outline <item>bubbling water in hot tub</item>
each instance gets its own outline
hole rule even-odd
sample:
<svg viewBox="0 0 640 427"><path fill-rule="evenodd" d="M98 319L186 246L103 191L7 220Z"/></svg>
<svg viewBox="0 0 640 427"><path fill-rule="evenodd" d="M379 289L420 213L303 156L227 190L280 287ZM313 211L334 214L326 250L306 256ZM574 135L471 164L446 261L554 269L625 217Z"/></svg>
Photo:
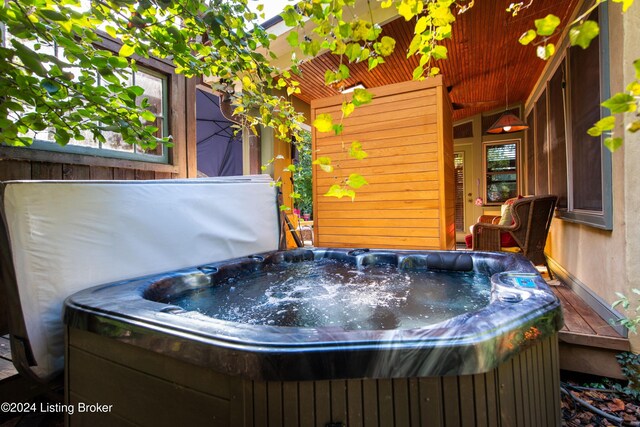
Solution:
<svg viewBox="0 0 640 427"><path fill-rule="evenodd" d="M238 276L227 279L200 290L180 295L167 301L188 311L195 311L217 319L245 324L311 328L336 327L347 330L411 329L435 324L462 314L478 310L489 304L491 283L486 275L469 272L400 269L392 265L364 266L360 267L334 259L270 264L258 270L245 272Z"/></svg>

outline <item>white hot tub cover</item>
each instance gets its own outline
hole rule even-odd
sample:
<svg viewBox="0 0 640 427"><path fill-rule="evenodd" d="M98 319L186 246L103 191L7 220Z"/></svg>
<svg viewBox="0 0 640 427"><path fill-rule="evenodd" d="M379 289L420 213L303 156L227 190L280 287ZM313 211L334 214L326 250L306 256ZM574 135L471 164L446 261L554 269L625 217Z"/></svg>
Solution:
<svg viewBox="0 0 640 427"><path fill-rule="evenodd" d="M67 296L91 286L278 249L279 232L276 193L267 176L195 180L131 181L20 181L4 183L2 190L2 217L6 231L4 261L12 262L15 275L15 288L19 297L23 326L12 334L27 334L18 338L29 345L34 365L29 369L37 376L45 380L63 369L63 301ZM4 274L5 279L14 275Z"/></svg>

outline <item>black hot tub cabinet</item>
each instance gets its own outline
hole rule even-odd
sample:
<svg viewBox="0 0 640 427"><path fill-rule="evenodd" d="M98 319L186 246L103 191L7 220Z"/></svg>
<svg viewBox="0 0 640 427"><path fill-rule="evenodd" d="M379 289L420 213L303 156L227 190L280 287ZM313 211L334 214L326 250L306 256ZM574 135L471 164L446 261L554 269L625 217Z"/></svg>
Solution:
<svg viewBox="0 0 640 427"><path fill-rule="evenodd" d="M119 424L158 425L269 426L419 426L487 425L492 426L560 426L557 332L562 323L560 304L536 270L523 256L509 254L467 252L316 249L267 253L88 289L67 298L65 311L66 335L66 388L68 403L96 403L114 405L110 414L76 413L70 417L71 425ZM184 309L171 303L178 296L202 291L247 274L308 261L318 262L329 259L343 261L366 274L368 267L391 265L415 275L437 271L472 272L491 277L491 293L487 305L434 324L404 329L364 329L333 327L298 327L241 323L222 320Z"/></svg>

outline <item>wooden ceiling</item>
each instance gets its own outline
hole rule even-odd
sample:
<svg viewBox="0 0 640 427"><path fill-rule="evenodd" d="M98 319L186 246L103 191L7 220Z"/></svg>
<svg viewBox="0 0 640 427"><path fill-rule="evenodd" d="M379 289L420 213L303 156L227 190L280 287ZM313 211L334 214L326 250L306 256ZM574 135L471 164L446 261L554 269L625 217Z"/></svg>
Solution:
<svg viewBox="0 0 640 427"><path fill-rule="evenodd" d="M446 86L450 88L450 97L454 107L454 120L459 120L482 112L504 107L506 99L505 79L507 79L509 104L514 104L525 101L545 67L545 62L536 57L534 46L520 46L518 39L523 32L534 27L534 20L553 13L563 21L559 33L568 22L578 0L534 0L531 6L514 17L505 11L512 0L482 0L476 2L475 6L466 13L458 16L453 26L453 37L445 43L448 49L448 59L438 61ZM368 73L366 63L350 64L350 77L345 86L361 83L370 88L411 80L412 72L419 60L416 55L406 59L406 51L413 36L414 20L407 22L402 17L383 25L383 35L391 35L397 42L394 54L385 59L385 63ZM327 69L336 69L339 63L338 57L325 53L302 64L301 93L297 96L305 102L338 94L337 90L324 86L324 74ZM550 41L558 43L558 35Z"/></svg>

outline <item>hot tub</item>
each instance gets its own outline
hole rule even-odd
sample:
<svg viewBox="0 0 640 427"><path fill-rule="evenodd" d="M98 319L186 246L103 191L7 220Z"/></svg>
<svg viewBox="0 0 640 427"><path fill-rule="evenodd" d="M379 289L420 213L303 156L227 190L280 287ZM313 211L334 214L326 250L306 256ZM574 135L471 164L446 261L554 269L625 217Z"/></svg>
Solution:
<svg viewBox="0 0 640 427"><path fill-rule="evenodd" d="M110 417L144 425L370 425L560 425L557 332L562 323L560 304L536 270L524 257L511 254L465 252L316 249L261 254L88 289L67 298L65 313L67 336L67 390L69 403L97 403L114 405ZM71 422L91 422L96 413L75 413Z"/></svg>

